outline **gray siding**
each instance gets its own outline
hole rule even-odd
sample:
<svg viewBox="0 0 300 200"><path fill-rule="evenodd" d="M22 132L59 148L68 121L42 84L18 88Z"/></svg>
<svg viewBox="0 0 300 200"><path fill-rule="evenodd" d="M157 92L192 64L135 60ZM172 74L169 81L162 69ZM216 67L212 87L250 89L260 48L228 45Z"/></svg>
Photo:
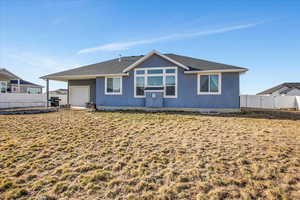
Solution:
<svg viewBox="0 0 300 200"><path fill-rule="evenodd" d="M239 108L239 73L222 73L222 95L197 95L197 74L190 75L184 74L184 70L178 66L178 93L177 98L164 98L164 107L193 108ZM97 106L132 106L136 107L145 106L145 98L134 98L134 73L132 69L129 73L129 76L124 76L122 80L123 88L122 95L104 95L104 86L105 78L96 78L96 102ZM174 64L168 61L157 56L153 56L138 66L139 68L150 67L155 67L174 66Z"/></svg>
<svg viewBox="0 0 300 200"><path fill-rule="evenodd" d="M70 87L71 86L86 86L86 85L90 86L90 101L92 102L96 102L96 80L94 79L87 79L85 80L69 80L68 82Z"/></svg>

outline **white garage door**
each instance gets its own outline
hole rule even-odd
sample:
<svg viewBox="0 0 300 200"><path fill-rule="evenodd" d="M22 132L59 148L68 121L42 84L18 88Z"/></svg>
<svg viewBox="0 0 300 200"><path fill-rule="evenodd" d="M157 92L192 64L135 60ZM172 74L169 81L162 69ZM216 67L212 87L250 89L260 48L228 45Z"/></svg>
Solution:
<svg viewBox="0 0 300 200"><path fill-rule="evenodd" d="M89 86L70 86L70 102L71 106L75 106L84 107L86 106L86 103L90 101L90 90Z"/></svg>

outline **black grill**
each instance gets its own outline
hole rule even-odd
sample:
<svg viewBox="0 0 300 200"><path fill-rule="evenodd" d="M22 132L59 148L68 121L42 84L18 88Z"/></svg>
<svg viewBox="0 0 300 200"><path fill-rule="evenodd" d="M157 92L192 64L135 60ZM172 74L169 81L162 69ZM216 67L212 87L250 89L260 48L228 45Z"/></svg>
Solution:
<svg viewBox="0 0 300 200"><path fill-rule="evenodd" d="M60 97L50 97L49 102L50 100L50 106L53 107L58 107L59 105L59 101L60 101L62 100L58 98Z"/></svg>

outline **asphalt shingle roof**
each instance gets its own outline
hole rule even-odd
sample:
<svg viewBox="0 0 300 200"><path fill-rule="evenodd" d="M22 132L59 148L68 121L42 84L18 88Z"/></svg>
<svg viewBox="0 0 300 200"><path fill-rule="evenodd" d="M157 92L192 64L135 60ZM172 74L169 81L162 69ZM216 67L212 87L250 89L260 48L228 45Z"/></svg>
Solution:
<svg viewBox="0 0 300 200"><path fill-rule="evenodd" d="M145 55L141 55L139 56L132 56L122 57L120 62L118 58L114 59L94 64L84 66L56 73L50 74L40 78L49 78L59 76L70 76L79 75L114 74L119 74L124 72L122 71ZM246 70L248 69L230 65L218 63L200 59L174 54L163 54L166 56L190 68L190 70L195 70L199 71L204 70L213 70L234 69L242 69Z"/></svg>
<svg viewBox="0 0 300 200"><path fill-rule="evenodd" d="M296 82L292 83L286 82L288 83L283 83L281 84L266 90L257 94L258 95L272 94L273 93L285 87L288 89L285 90L280 92L280 94L285 94L289 91L295 88L300 89L300 82L298 83Z"/></svg>
<svg viewBox="0 0 300 200"><path fill-rule="evenodd" d="M15 79L20 79L20 78L6 69L4 68L0 68L0 75L1 77L5 77L5 78L10 80Z"/></svg>
<svg viewBox="0 0 300 200"><path fill-rule="evenodd" d="M21 85L30 85L40 87L44 87L42 86L37 84L24 80L21 79L20 82ZM11 80L10 83L13 84L18 84L18 80Z"/></svg>

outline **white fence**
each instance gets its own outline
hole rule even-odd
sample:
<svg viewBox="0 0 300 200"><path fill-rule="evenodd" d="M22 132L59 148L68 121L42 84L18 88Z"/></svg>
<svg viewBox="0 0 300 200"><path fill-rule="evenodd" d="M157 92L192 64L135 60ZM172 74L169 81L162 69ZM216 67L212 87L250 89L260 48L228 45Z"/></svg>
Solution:
<svg viewBox="0 0 300 200"><path fill-rule="evenodd" d="M273 96L255 95L241 95L240 100L241 107L249 108L253 108L272 109L295 109L300 110L300 96Z"/></svg>
<svg viewBox="0 0 300 200"><path fill-rule="evenodd" d="M46 96L46 94L36 94L18 93L0 93L0 109L7 108L12 108L31 107L42 107L47 105ZM49 95L49 99L52 96L58 97L61 99L60 104L61 105L67 104L67 95Z"/></svg>
<svg viewBox="0 0 300 200"><path fill-rule="evenodd" d="M256 95L241 95L240 100L241 107L250 108L276 109L295 109L300 110L300 96L266 96L260 95L262 96ZM46 106L47 101L46 100L46 94L36 94L14 93L0 93L0 108L10 108L21 107ZM67 104L67 95L49 95L61 98L60 105Z"/></svg>

